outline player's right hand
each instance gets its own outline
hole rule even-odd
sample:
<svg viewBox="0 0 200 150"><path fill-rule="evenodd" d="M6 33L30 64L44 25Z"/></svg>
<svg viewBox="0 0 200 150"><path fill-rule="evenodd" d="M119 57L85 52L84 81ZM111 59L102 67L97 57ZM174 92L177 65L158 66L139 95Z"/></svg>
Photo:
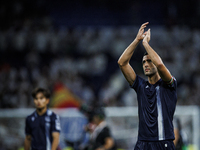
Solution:
<svg viewBox="0 0 200 150"><path fill-rule="evenodd" d="M147 33L148 32L144 32L144 28L146 28L146 27L149 23L150 22L145 22L147 23L142 24L140 28L136 37L136 39L140 41L144 39L144 38Z"/></svg>
<svg viewBox="0 0 200 150"><path fill-rule="evenodd" d="M146 43L144 42L149 43L151 35L150 30L149 28L148 31L147 31L145 36L143 40L143 43Z"/></svg>

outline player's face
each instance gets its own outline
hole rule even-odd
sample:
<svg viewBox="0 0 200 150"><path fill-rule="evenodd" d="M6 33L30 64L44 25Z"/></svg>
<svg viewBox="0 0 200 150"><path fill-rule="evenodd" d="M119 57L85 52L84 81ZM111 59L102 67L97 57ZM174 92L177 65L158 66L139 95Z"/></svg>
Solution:
<svg viewBox="0 0 200 150"><path fill-rule="evenodd" d="M150 55L145 55L143 58L142 62L143 66L144 73L145 75L150 77L157 73L157 68L156 67L151 60L149 56Z"/></svg>
<svg viewBox="0 0 200 150"><path fill-rule="evenodd" d="M38 109L42 109L48 106L46 105L49 103L49 99L44 96L42 92L39 92L36 96L36 98L34 98L34 103L36 108Z"/></svg>

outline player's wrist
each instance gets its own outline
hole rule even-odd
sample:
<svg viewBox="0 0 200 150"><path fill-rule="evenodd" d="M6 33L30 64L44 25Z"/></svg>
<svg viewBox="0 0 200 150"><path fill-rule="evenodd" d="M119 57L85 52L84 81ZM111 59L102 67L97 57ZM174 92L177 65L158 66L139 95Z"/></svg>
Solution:
<svg viewBox="0 0 200 150"><path fill-rule="evenodd" d="M143 42L142 42L144 46L149 44L147 41L143 40Z"/></svg>
<svg viewBox="0 0 200 150"><path fill-rule="evenodd" d="M135 41L139 43L142 39L140 39L136 37L134 40Z"/></svg>

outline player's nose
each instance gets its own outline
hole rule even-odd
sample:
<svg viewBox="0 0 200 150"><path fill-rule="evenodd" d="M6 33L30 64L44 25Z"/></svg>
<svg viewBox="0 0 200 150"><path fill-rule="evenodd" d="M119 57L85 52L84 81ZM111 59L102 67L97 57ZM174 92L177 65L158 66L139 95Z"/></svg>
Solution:
<svg viewBox="0 0 200 150"><path fill-rule="evenodd" d="M149 66L147 62L145 62L144 65L145 68Z"/></svg>

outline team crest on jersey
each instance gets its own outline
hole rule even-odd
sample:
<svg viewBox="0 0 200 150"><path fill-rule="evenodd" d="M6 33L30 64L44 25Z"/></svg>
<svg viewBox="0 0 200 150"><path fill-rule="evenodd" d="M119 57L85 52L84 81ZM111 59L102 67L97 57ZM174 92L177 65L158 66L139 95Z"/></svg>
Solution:
<svg viewBox="0 0 200 150"><path fill-rule="evenodd" d="M35 119L35 117L32 117L31 120L34 121Z"/></svg>

